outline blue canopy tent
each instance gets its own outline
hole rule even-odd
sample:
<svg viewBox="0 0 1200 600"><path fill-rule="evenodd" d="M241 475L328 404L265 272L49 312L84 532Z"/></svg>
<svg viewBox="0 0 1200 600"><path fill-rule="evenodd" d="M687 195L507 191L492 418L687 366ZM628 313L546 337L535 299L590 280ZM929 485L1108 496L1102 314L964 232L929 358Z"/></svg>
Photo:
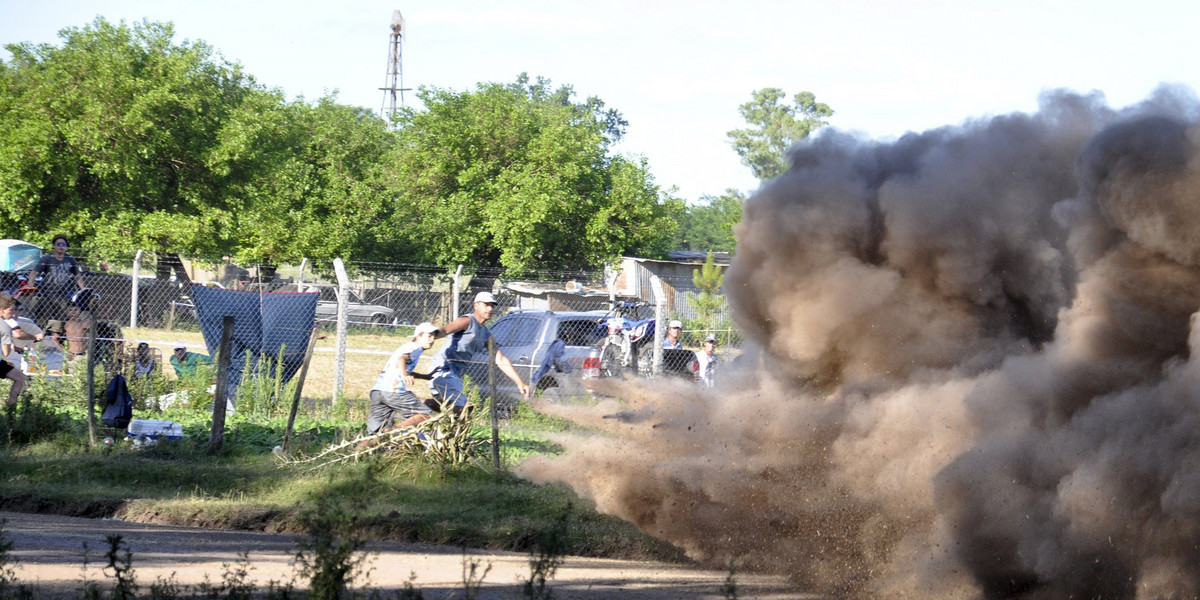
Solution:
<svg viewBox="0 0 1200 600"><path fill-rule="evenodd" d="M32 268L40 259L42 252L38 246L22 240L12 239L0 239L0 271L18 271Z"/></svg>
<svg viewBox="0 0 1200 600"><path fill-rule="evenodd" d="M287 292L266 293L230 290L192 285L192 295L207 348L212 356L220 346L224 316L234 317L234 329L230 349L230 370L228 374L228 397L232 400L243 377L248 355L251 373L260 371L260 359L266 355L272 368L282 368L282 381L287 382L300 370L314 326L316 306L319 294ZM282 358L277 366L274 360ZM273 369L266 374L274 375Z"/></svg>

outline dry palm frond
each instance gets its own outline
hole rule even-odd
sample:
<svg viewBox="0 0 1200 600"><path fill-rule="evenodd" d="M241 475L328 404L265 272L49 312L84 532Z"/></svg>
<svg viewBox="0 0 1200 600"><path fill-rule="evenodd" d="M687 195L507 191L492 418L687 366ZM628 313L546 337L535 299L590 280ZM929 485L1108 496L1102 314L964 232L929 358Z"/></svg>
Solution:
<svg viewBox="0 0 1200 600"><path fill-rule="evenodd" d="M475 410L458 415L452 411L445 411L412 427L388 430L373 434L364 435L336 443L311 456L293 456L277 455L280 463L290 465L301 465L310 470L316 470L344 462L355 461L371 456L378 456L387 461L422 455L428 461L444 466L461 465L475 459L486 442L484 438L472 433L473 425L480 416Z"/></svg>

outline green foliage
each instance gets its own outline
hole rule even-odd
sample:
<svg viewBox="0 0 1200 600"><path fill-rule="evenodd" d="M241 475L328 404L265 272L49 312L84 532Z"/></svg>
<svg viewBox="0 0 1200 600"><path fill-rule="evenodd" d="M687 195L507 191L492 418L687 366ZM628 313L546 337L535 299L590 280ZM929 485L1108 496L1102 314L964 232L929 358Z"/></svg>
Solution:
<svg viewBox="0 0 1200 600"><path fill-rule="evenodd" d="M734 189L728 189L722 196L703 196L698 204L687 207L680 218L674 245L676 249L697 251L734 252L737 243L732 228L741 222L744 198L742 193Z"/></svg>
<svg viewBox="0 0 1200 600"><path fill-rule="evenodd" d="M688 300L708 329L716 326L714 316L725 312L726 301L721 292L724 276L722 267L715 265L713 252L709 250L704 264L700 268L693 271L693 285L701 291L694 293L688 292Z"/></svg>
<svg viewBox="0 0 1200 600"><path fill-rule="evenodd" d="M64 29L62 46L21 44L7 46L14 59L0 71L0 226L14 236L45 243L54 232L65 232L107 252L169 251L213 257L228 253L248 262L339 256L359 249L369 219L385 210L381 189L370 180L393 137L383 121L364 109L338 105L329 97L310 105L301 99L287 104L280 91L263 89L236 64L226 62L203 42L175 42L173 25L147 22L114 24L99 18L85 27Z"/></svg>
<svg viewBox="0 0 1200 600"><path fill-rule="evenodd" d="M793 98L794 104L779 102L786 97L782 89L774 88L765 88L752 93L753 99L739 107L739 112L750 127L727 132L734 149L757 178L764 181L780 176L787 168L786 152L792 145L806 138L815 130L827 124L826 119L835 113L827 104L816 102L815 95L810 92L799 92Z"/></svg>
<svg viewBox="0 0 1200 600"><path fill-rule="evenodd" d="M395 212L377 229L379 240L392 240L393 254L415 262L501 266L520 271L553 265L557 268L597 267L626 253L657 257L667 250L682 203L658 191L644 159L635 160L609 154L609 145L619 136L625 122L595 97L575 104L570 86L551 89L549 81L539 78L533 83L523 74L515 84L481 83L473 93L422 87L418 93L426 111L404 110L397 119L399 142L390 164L387 185L396 195Z"/></svg>

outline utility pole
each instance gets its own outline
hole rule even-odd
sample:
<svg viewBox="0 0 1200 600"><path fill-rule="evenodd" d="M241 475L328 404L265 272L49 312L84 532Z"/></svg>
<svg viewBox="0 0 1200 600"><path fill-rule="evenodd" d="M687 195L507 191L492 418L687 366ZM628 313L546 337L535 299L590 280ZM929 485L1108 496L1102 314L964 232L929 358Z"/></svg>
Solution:
<svg viewBox="0 0 1200 600"><path fill-rule="evenodd" d="M402 63L402 47L405 30L404 20L399 10L394 10L391 25L391 32L389 42L389 54L387 72L385 80L385 87L380 88L384 93L381 111L381 117L390 122L397 109L397 101L399 97L399 105L403 107L403 92L411 88L403 88Z"/></svg>

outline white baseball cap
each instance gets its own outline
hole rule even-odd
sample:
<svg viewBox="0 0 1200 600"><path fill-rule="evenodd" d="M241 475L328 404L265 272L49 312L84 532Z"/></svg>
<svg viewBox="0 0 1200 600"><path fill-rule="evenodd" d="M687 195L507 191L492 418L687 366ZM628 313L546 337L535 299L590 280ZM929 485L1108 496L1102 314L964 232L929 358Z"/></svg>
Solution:
<svg viewBox="0 0 1200 600"><path fill-rule="evenodd" d="M437 331L438 327L430 322L423 322L415 327L413 336L414 338L418 335L425 333L433 333Z"/></svg>
<svg viewBox="0 0 1200 600"><path fill-rule="evenodd" d="M677 320L671 320L669 323L669 328L682 328L682 324L681 321Z"/></svg>
<svg viewBox="0 0 1200 600"><path fill-rule="evenodd" d="M187 343L181 340L175 342L172 347L174 349L187 349Z"/></svg>
<svg viewBox="0 0 1200 600"><path fill-rule="evenodd" d="M497 302L495 298L492 293L484 291L486 292L479 292L475 297L473 302L478 303L482 302L485 303L496 304Z"/></svg>

